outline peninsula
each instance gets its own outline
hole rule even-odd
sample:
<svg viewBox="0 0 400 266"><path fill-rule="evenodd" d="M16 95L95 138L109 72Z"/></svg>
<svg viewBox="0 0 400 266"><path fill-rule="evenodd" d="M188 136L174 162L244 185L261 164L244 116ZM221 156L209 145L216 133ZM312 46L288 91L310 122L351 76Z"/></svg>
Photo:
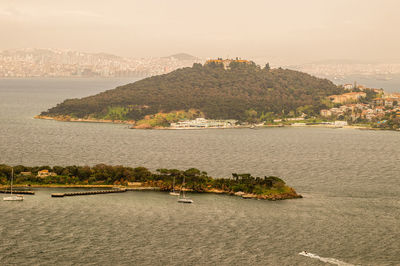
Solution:
<svg viewBox="0 0 400 266"><path fill-rule="evenodd" d="M215 193L235 195L245 198L252 198L272 200L278 200L299 198L303 197L298 194L281 179L274 176L254 177L249 174L232 174L232 178L212 178L206 172L193 168L184 171L176 169L158 169L154 173L143 167L129 167L100 164L92 167L86 166L52 166L29 167L20 165L14 166L15 180L16 185L22 185L34 187L113 187L128 188L132 190L148 190L171 191L173 188L173 182L175 178L175 185L174 189L179 190L184 178L186 191L202 193ZM11 167L7 165L0 165L0 188L6 188L11 175Z"/></svg>

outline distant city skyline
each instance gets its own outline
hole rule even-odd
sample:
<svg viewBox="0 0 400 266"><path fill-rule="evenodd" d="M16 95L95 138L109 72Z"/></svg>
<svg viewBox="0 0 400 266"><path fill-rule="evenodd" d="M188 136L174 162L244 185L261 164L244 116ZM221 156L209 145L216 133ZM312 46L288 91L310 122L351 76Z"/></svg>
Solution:
<svg viewBox="0 0 400 266"><path fill-rule="evenodd" d="M17 1L3 0L0 4L0 31L4 37L0 45L0 50L27 48L27 47L40 48L69 49L87 52L116 54L125 57L159 57L184 52L204 58L217 57L234 57L268 59L286 64L300 64L323 60L350 60L387 63L400 62L398 50L400 39L397 28L400 24L400 17L396 14L400 8L400 2L394 0L372 1L350 0L310 0L298 1L294 0L272 1L213 1L207 0L199 2L173 0L169 1L139 1L117 0L110 2L100 2L92 0L80 1L76 0L62 1L39 0L35 1L21 0Z"/></svg>
<svg viewBox="0 0 400 266"><path fill-rule="evenodd" d="M201 58L194 55L183 53L159 57L123 57L108 53L89 53L67 49L63 50L57 49L45 49L27 48L25 49L13 49L0 51L0 78L4 78L15 77L19 78L30 77L146 77L156 75L165 74L177 69L191 66L195 63L203 63L209 58ZM387 84L379 85L381 82L395 80L400 76L400 64L378 63L370 63L350 61L331 60L315 62L316 63L286 65L278 60L274 60L271 58L241 58L251 60L263 67L268 61L271 67L275 68L282 67L302 71L323 78L327 78L338 83L347 82L367 78L372 79L366 83L370 84L372 80L380 81L374 85L387 87Z"/></svg>

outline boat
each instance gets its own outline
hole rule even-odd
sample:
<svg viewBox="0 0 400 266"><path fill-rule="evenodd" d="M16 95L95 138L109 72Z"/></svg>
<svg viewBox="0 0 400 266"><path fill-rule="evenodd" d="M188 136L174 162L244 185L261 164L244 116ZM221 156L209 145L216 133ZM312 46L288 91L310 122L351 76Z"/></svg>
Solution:
<svg viewBox="0 0 400 266"><path fill-rule="evenodd" d="M186 198L184 190L185 178L183 178L183 180L181 188L179 194L178 203L193 203L193 200L189 198Z"/></svg>
<svg viewBox="0 0 400 266"><path fill-rule="evenodd" d="M173 179L173 185L172 190L169 194L174 196L178 196L181 194L177 192L176 192L174 188L175 188L175 176Z"/></svg>
<svg viewBox="0 0 400 266"><path fill-rule="evenodd" d="M23 195L13 195L12 191L13 185L13 181L14 171L12 167L11 181L10 190L10 196L6 197L3 197L3 200L6 201L23 201L24 199Z"/></svg>

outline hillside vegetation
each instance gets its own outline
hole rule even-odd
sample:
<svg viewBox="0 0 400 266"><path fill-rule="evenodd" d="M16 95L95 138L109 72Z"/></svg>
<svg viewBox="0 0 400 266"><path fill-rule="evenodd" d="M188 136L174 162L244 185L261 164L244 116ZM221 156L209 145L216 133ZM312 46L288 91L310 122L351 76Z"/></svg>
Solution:
<svg viewBox="0 0 400 266"><path fill-rule="evenodd" d="M206 118L215 119L237 119L241 121L247 120L252 116L262 117L268 114L278 116L288 114L296 115L304 112L311 115L318 113L320 109L326 108L323 99L329 95L342 93L343 89L336 86L331 82L325 79L320 79L301 72L284 69L270 69L269 66L262 68L252 63L248 64L232 62L227 70L221 64L194 64L193 67L180 69L164 75L155 76L148 78L91 96L80 99L69 99L41 114L43 116L57 117L68 116L74 118L107 119L116 120L140 120L149 115L179 111L199 110Z"/></svg>

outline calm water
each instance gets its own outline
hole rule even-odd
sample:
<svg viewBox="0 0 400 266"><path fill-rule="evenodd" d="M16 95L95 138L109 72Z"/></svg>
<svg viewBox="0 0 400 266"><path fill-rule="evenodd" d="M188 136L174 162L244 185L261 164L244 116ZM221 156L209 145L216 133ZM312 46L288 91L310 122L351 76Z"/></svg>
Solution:
<svg viewBox="0 0 400 266"><path fill-rule="evenodd" d="M385 91L390 92L399 92L400 90L400 75L398 74L390 74L392 75L387 75L388 79L379 79L371 77L360 75L350 75L343 78L336 79L333 77L328 78L333 81L336 84L340 85L348 83L353 84L356 80L357 84L365 85L366 87L379 88L383 88Z"/></svg>
<svg viewBox="0 0 400 266"><path fill-rule="evenodd" d="M87 96L129 82L129 80L0 80L0 163L35 165L57 165L109 163L135 166L181 168L197 167L214 176L228 176L233 172L248 172L258 175L279 175L306 198L277 202L245 200L229 196L192 194L195 203L191 205L179 205L174 198L165 193L137 192L56 199L49 196L60 189L38 189L36 196L27 196L23 203L0 202L0 264L45 264L49 265L94 264L186 264L320 265L325 265L322 261L298 255L299 251L306 250L325 258L332 258L352 264L371 265L400 265L400 133L334 129L285 128L252 130L248 129L232 130L157 131L131 130L123 125L88 123L74 123L34 120L33 116L67 98Z"/></svg>

